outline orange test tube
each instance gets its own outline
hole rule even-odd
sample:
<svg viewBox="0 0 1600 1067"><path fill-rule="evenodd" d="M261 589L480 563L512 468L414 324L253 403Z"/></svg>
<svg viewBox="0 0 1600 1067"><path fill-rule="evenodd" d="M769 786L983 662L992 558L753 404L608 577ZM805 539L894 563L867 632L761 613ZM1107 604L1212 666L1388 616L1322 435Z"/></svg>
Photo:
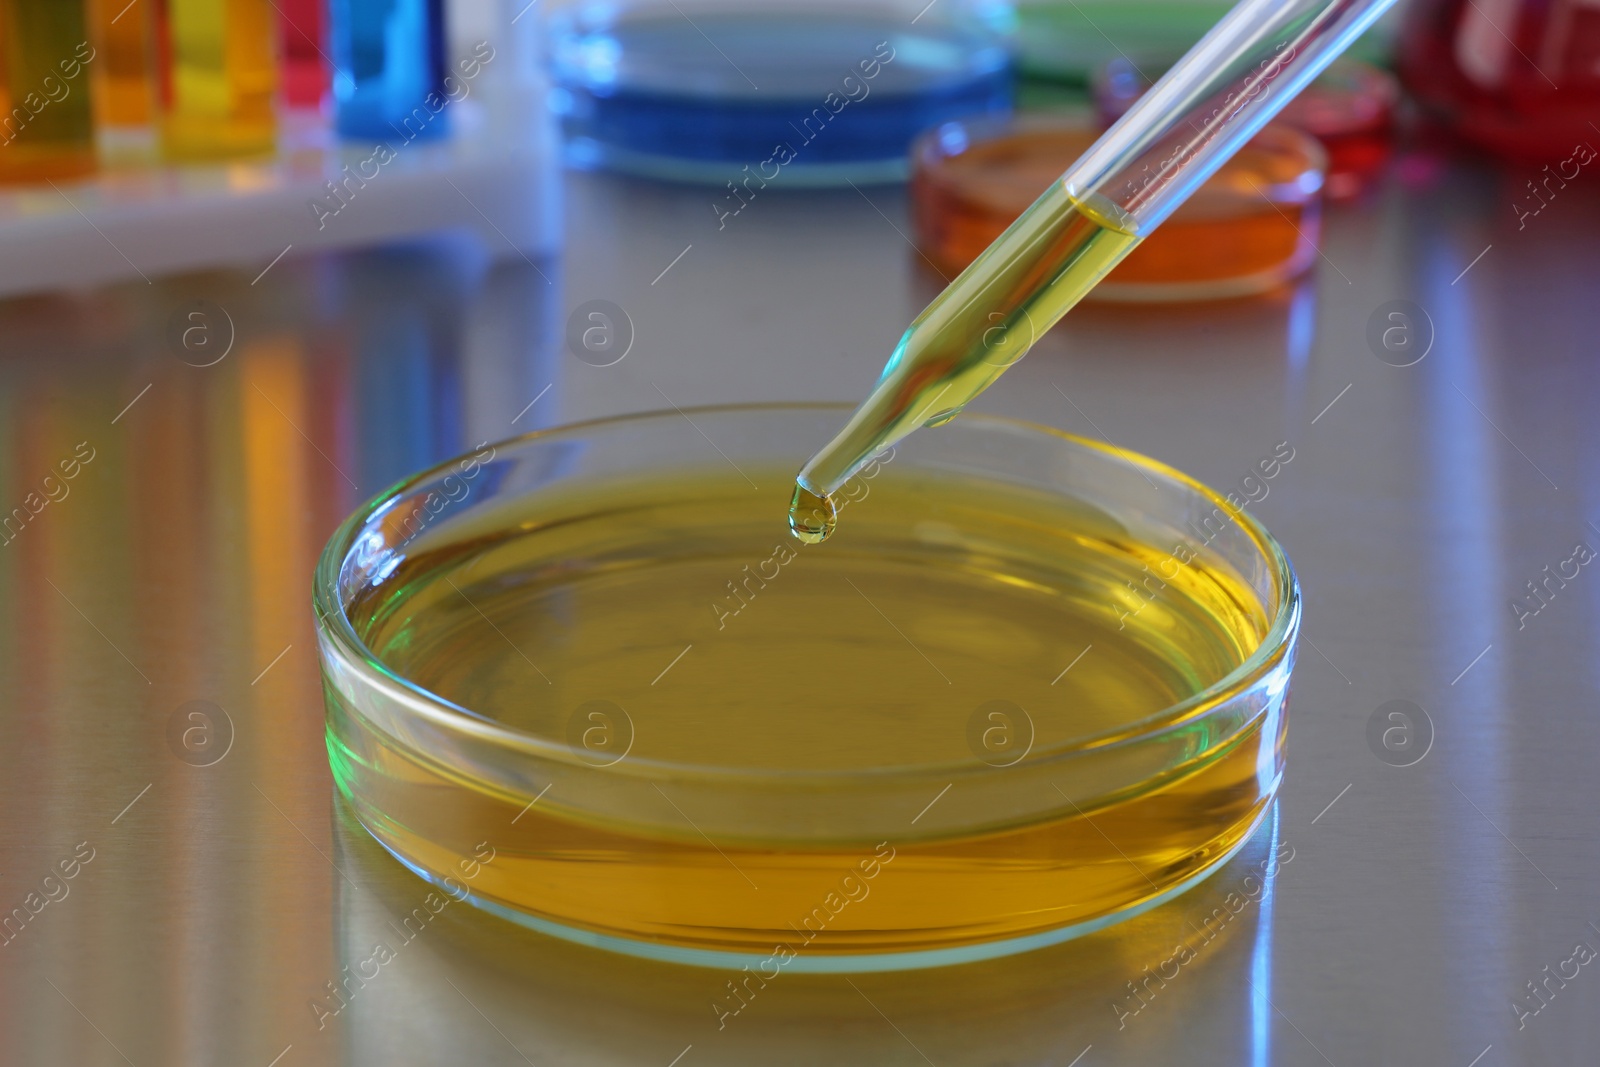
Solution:
<svg viewBox="0 0 1600 1067"><path fill-rule="evenodd" d="M0 182L35 182L80 176L95 170L94 120L88 69L98 55L90 41L82 4L61 0L0 0L0 70L4 87L0 95Z"/></svg>

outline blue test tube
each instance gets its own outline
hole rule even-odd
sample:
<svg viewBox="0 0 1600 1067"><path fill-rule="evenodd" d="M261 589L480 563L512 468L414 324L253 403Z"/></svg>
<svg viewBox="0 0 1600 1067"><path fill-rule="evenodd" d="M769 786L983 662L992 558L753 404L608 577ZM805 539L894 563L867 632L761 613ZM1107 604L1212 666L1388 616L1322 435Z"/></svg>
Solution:
<svg viewBox="0 0 1600 1067"><path fill-rule="evenodd" d="M448 132L450 100L445 91L444 0L329 0L330 33L335 69L336 130L344 139L383 139L391 144L437 138Z"/></svg>

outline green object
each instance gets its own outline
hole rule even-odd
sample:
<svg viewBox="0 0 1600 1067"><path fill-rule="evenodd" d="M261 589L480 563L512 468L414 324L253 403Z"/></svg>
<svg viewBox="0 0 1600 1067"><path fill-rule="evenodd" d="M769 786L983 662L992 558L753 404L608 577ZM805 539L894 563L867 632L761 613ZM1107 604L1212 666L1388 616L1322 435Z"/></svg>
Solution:
<svg viewBox="0 0 1600 1067"><path fill-rule="evenodd" d="M1018 6L1018 64L1021 75L1087 86L1093 72L1117 55L1130 52L1180 54L1188 49L1231 9L1232 4L1198 0L1189 3L1181 0L1085 0L1081 2L1024 3Z"/></svg>
<svg viewBox="0 0 1600 1067"><path fill-rule="evenodd" d="M1095 72L1111 59L1124 55L1154 55L1174 61L1204 36L1235 5L1211 0L1025 0L1017 6L1017 60L1025 97L1029 79L1086 88ZM1395 19L1392 12L1349 47L1348 55L1381 66L1389 67ZM1040 103L1053 104L1058 100L1049 97Z"/></svg>
<svg viewBox="0 0 1600 1067"><path fill-rule="evenodd" d="M1071 83L1054 79L1032 78L1023 78L1018 81L1015 92L1015 105L1018 110L1028 112L1058 112L1075 111L1090 114L1092 98L1088 85Z"/></svg>

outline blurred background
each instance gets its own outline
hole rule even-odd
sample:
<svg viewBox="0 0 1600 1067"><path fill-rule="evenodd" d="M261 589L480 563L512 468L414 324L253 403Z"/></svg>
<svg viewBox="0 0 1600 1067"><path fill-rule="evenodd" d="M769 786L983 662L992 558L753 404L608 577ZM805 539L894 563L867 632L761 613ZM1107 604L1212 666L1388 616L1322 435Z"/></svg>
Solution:
<svg viewBox="0 0 1600 1067"><path fill-rule="evenodd" d="M1600 542L1600 454L1595 447L1600 8L1587 0L1414 0L1400 4L1119 268L979 403L1155 456L1228 490L1284 441L1296 454L1254 510L1285 543L1306 589L1306 641L1293 685L1288 777L1270 826L1204 887L1120 927L1028 957L910 975L789 976L723 1029L710 1006L728 975L617 958L561 944L452 905L370 983L346 975L426 893L337 805L327 770L308 580L321 545L351 509L409 472L488 440L575 419L706 402L861 398L914 314L1226 11L1208 0L861 0L847 5L785 0L0 0L0 1024L0 1062L23 1064L711 1063L1012 1064L1567 1064L1600 1043L1600 988L1575 945L1600 947L1600 864L1593 837L1600 582L1574 561ZM1147 978L1271 850L1295 857L1178 979ZM1384 740L1396 700L1408 719L1405 745Z"/></svg>

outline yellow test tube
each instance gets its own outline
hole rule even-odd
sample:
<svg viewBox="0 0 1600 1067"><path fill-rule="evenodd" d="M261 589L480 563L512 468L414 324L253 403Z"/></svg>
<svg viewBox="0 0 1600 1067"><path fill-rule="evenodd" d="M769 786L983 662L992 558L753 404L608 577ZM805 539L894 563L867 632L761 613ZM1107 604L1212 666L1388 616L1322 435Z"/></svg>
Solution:
<svg viewBox="0 0 1600 1067"><path fill-rule="evenodd" d="M274 48L278 28L271 0L165 0L163 34L167 66L161 97L161 136L164 155L175 160L230 158L271 153L275 146L276 125L273 104L277 75Z"/></svg>
<svg viewBox="0 0 1600 1067"><path fill-rule="evenodd" d="M0 181L27 182L76 177L95 170L94 122L88 69L97 56L87 30L83 3L70 0L0 0L0 108Z"/></svg>
<svg viewBox="0 0 1600 1067"><path fill-rule="evenodd" d="M155 105L155 71L152 33L155 0L88 0L90 26L99 54L95 64L96 114L100 128L123 130L148 128L153 124Z"/></svg>

